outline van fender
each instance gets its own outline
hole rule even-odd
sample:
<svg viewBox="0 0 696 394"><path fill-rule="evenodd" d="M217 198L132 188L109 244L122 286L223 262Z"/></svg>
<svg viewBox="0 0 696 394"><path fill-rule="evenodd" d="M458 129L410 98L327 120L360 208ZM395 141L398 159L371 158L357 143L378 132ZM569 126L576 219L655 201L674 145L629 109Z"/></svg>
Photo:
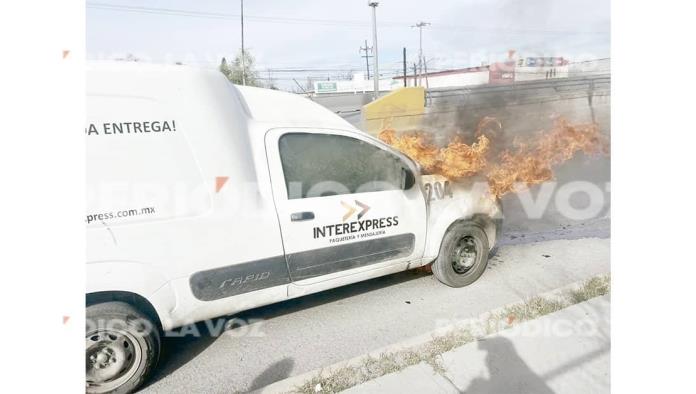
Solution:
<svg viewBox="0 0 696 394"><path fill-rule="evenodd" d="M170 314L176 306L177 300L175 292L169 284L170 280L160 272L148 264L131 261L98 261L87 263L86 268L86 294L109 292L121 292L134 293L149 302L156 312L161 323L167 329Z"/></svg>
<svg viewBox="0 0 696 394"><path fill-rule="evenodd" d="M445 204L433 204L429 213L428 224L426 249L424 255L424 260L430 262L438 256L443 238L446 233L453 224L460 222L472 222L480 226L485 232L489 241L489 246L492 250L500 238L500 232L502 228L502 208L499 201L495 200L482 201L475 205L470 204L470 200L462 199L454 199Z"/></svg>

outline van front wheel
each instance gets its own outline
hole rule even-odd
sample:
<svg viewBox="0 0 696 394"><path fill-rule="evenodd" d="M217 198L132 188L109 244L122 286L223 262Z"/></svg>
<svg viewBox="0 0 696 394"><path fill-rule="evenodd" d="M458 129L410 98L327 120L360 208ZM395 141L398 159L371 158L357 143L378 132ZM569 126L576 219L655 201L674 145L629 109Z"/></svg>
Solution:
<svg viewBox="0 0 696 394"><path fill-rule="evenodd" d="M157 362L160 346L159 331L152 321L129 304L122 302L107 302L88 306L86 312L86 392L90 394L103 393L129 393L133 391L141 384Z"/></svg>
<svg viewBox="0 0 696 394"><path fill-rule="evenodd" d="M475 224L467 223L455 223L448 231L443 239L438 257L432 265L432 270L436 278L441 282L452 287L464 287L476 281L484 272L488 262L489 248L488 239L484 230Z"/></svg>

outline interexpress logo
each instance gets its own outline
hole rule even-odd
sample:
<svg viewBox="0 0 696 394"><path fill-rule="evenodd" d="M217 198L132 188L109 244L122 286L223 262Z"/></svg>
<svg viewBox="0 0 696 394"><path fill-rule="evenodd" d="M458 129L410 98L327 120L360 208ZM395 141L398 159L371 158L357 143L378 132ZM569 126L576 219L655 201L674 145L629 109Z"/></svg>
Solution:
<svg viewBox="0 0 696 394"><path fill-rule="evenodd" d="M342 211L341 223L319 226L313 228L313 239L328 237L341 236L346 236L339 239L332 239L331 242L338 242L346 240L354 239L356 235L360 237L381 235L385 233L384 229L399 225L399 219L397 215L376 218L364 219L365 215L372 209L368 204L355 200L353 205L341 200ZM354 216L356 218L351 221Z"/></svg>

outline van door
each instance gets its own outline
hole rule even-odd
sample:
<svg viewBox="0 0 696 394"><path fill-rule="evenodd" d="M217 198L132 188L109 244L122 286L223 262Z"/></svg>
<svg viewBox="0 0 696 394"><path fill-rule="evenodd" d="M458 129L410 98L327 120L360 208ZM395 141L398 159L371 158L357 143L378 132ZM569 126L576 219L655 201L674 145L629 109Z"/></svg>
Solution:
<svg viewBox="0 0 696 394"><path fill-rule="evenodd" d="M266 146L275 203L280 224L286 258L292 281L309 284L365 270L421 258L424 250L426 222L426 207L423 194L413 180L413 163L402 158L388 147L356 132L298 129L274 129L266 134Z"/></svg>

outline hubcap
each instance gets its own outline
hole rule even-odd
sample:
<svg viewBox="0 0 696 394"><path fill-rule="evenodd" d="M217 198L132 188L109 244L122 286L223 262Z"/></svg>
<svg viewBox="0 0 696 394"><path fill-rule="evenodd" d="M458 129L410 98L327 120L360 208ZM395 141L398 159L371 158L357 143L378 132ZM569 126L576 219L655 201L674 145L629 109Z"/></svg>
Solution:
<svg viewBox="0 0 696 394"><path fill-rule="evenodd" d="M478 247L475 240L472 236L465 236L459 240L452 254L452 265L455 272L459 274L467 273L476 263L478 255Z"/></svg>
<svg viewBox="0 0 696 394"><path fill-rule="evenodd" d="M86 384L90 392L103 392L110 391L118 387L132 377L141 361L142 353L139 345L135 337L126 331L108 329L106 330L97 330L86 334Z"/></svg>

